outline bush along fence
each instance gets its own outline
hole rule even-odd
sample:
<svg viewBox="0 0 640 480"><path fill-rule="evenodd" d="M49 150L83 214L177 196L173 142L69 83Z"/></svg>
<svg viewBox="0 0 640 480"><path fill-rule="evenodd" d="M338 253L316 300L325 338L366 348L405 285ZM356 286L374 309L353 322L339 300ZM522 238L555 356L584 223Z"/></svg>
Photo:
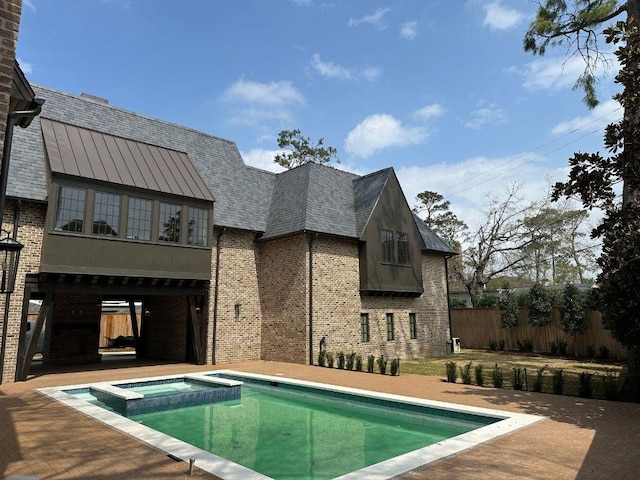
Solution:
<svg viewBox="0 0 640 480"><path fill-rule="evenodd" d="M341 351L337 353L330 352L323 350L319 352L317 359L317 365L323 367L334 368L334 364L339 369L364 372L372 373L387 374L387 372L392 376L398 376L400 373L400 359L396 357L390 361L383 355L378 356L370 355L365 359L361 355L354 352L347 354ZM337 360L337 364L333 363Z"/></svg>
<svg viewBox="0 0 640 480"><path fill-rule="evenodd" d="M541 326L533 326L529 321L529 312L527 308L519 307L517 325L509 328L501 328L500 310L496 308L464 308L451 310L452 328L453 336L459 338L464 348L500 350L557 354L575 356L585 358L608 358L624 361L628 355L626 349L615 341L608 330L603 327L601 314L597 311L587 311L585 317L584 331L575 335L568 335L563 329L560 317L560 310L557 306L551 309L549 323Z"/></svg>
<svg viewBox="0 0 640 480"><path fill-rule="evenodd" d="M584 372L570 377L561 369L550 369L546 366L537 369L533 372L521 367L513 367L511 372L505 372L501 366L494 364L490 377L493 388L510 388L514 390L579 396L585 398L599 397L609 400L619 400L619 394L621 385L619 377L614 371L608 369L600 376L596 376L592 373ZM485 370L482 364L474 365L470 362L460 366L455 362L451 361L445 364L446 382L457 383L459 377L464 385L474 384L481 387L485 385ZM507 386L507 377L510 382ZM572 388L567 388L570 383Z"/></svg>

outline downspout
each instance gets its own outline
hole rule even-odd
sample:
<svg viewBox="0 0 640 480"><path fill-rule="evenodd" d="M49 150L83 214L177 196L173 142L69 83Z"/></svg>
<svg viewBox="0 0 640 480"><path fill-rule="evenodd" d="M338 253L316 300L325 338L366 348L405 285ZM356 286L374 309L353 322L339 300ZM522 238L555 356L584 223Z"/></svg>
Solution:
<svg viewBox="0 0 640 480"><path fill-rule="evenodd" d="M42 99L34 98L30 106L35 107L29 110L9 112L7 117L2 158L2 163L0 169L0 227L4 219L3 215L6 201L6 190L8 181L9 165L12 141L14 123L17 123L24 128L28 126L33 118L40 114L44 100ZM3 375L8 323L10 298L10 293L5 296L3 319L2 339L0 349L0 385L3 381ZM12 236L15 241L17 237L17 233L19 206L16 206L14 222L14 230ZM25 120L20 123L20 120Z"/></svg>
<svg viewBox="0 0 640 480"><path fill-rule="evenodd" d="M445 258L445 275L446 289L447 307L449 327L449 333L450 331L449 339L451 343L452 347L452 353L454 348L453 343L452 320L450 300L449 279L448 263L448 259L452 258L455 255L446 255Z"/></svg>
<svg viewBox="0 0 640 480"><path fill-rule="evenodd" d="M216 339L217 323L218 309L219 287L220 258L220 252L221 238L227 228L222 228L216 236L216 257L215 280L214 294L213 317L212 349L212 364L216 365Z"/></svg>
<svg viewBox="0 0 640 480"><path fill-rule="evenodd" d="M318 236L317 232L316 234L310 234L309 241L309 263L308 274L309 278L308 291L308 300L309 308L308 312L309 338L309 365L314 365L314 358L313 351L314 353L313 340L313 251L314 239Z"/></svg>

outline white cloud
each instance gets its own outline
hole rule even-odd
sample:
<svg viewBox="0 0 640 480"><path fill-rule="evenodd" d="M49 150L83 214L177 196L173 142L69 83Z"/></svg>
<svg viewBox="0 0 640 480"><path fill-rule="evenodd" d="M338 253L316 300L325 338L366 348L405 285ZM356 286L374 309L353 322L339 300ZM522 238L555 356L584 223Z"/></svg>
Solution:
<svg viewBox="0 0 640 480"><path fill-rule="evenodd" d="M34 0L23 0L23 4L27 7L31 9L33 11L37 11L37 10L33 1Z"/></svg>
<svg viewBox="0 0 640 480"><path fill-rule="evenodd" d="M400 29L400 33L401 37L408 39L414 39L417 35L417 21L411 21L402 24Z"/></svg>
<svg viewBox="0 0 640 480"><path fill-rule="evenodd" d="M503 110L493 104L487 105L481 101L477 109L471 112L470 117L467 121L463 122L463 126L474 129L480 129L488 125L495 125L503 123L507 120Z"/></svg>
<svg viewBox="0 0 640 480"><path fill-rule="evenodd" d="M552 129L552 133L558 135L566 134L582 128L588 127L588 131L591 131L602 128L606 125L620 119L622 115L622 106L616 101L612 99L601 103L589 112L589 115L582 117L576 117L570 120L558 124Z"/></svg>
<svg viewBox="0 0 640 480"><path fill-rule="evenodd" d="M300 6L309 6L313 4L312 0L292 0L292 4L293 3Z"/></svg>
<svg viewBox="0 0 640 480"><path fill-rule="evenodd" d="M227 88L221 97L222 100L234 107L234 112L228 122L237 125L255 125L265 122L276 121L282 123L290 122L293 118L292 108L306 103L304 97L289 81L263 83L240 79Z"/></svg>
<svg viewBox="0 0 640 480"><path fill-rule="evenodd" d="M523 69L516 70L512 69L523 76L525 80L522 85L527 89L532 90L544 90L549 89L554 90L565 89L572 86L578 77L583 73L585 65L583 59L578 57L564 58L557 58L550 57L537 59L525 65Z"/></svg>
<svg viewBox="0 0 640 480"><path fill-rule="evenodd" d="M521 22L525 18L524 14L514 9L503 7L499 1L494 1L484 6L485 14L483 25L489 27L492 31L501 30L507 30L512 28Z"/></svg>
<svg viewBox="0 0 640 480"><path fill-rule="evenodd" d="M419 144L426 138L427 132L423 127L403 126L401 122L388 114L375 114L366 118L352 130L349 133L345 141L345 151L358 157L367 158L376 151L391 147L404 146L412 144Z"/></svg>
<svg viewBox="0 0 640 480"><path fill-rule="evenodd" d="M362 24L369 24L380 30L386 29L386 25L384 22L384 16L392 9L388 8L381 8L376 10L373 14L366 15L358 19L349 18L348 26L358 26Z"/></svg>
<svg viewBox="0 0 640 480"><path fill-rule="evenodd" d="M276 155L283 152L280 150L271 150L256 148L246 152L240 151L241 155L247 165L276 173L284 171L286 169L273 161Z"/></svg>
<svg viewBox="0 0 640 480"><path fill-rule="evenodd" d="M349 69L334 62L321 60L320 55L317 53L311 57L311 65L314 70L321 75L327 78L333 78L343 80L352 80L363 79L369 81L375 80L380 74L380 69L377 67L356 67Z"/></svg>
<svg viewBox="0 0 640 480"><path fill-rule="evenodd" d="M20 66L21 69L25 75L29 75L32 74L33 70L32 64L25 62L21 59L20 58L16 58L17 61Z"/></svg>
<svg viewBox="0 0 640 480"><path fill-rule="evenodd" d="M443 115L446 111L443 106L437 103L427 105L415 111L412 115L414 119L421 120L427 120L439 117Z"/></svg>

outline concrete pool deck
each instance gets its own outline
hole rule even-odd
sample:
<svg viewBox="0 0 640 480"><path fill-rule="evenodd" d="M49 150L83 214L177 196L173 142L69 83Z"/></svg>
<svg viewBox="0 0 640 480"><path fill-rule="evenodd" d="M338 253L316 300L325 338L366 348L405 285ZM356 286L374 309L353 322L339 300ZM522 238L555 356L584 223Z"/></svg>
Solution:
<svg viewBox="0 0 640 480"><path fill-rule="evenodd" d="M636 479L640 470L640 457L636 454L640 441L640 405L525 392L443 383L440 378L409 375L394 377L275 362L249 362L222 366L220 368L286 377L481 407L546 416L546 420L402 476L406 479L514 479ZM36 388L212 370L213 366L195 366L190 364L144 365L126 360L109 364L114 368L75 372L69 367L52 370L34 367L35 376L26 382L0 385L0 478L16 476L34 476L40 479L188 479L188 463L174 461L166 455L36 392ZM194 477L206 479L217 478L196 468Z"/></svg>

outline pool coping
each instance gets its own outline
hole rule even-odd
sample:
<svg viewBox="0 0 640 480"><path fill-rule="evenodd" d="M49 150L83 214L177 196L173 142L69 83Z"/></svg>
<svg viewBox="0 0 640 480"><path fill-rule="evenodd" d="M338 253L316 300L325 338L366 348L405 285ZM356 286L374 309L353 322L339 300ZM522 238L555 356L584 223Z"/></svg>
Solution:
<svg viewBox="0 0 640 480"><path fill-rule="evenodd" d="M96 385L112 385L178 378L206 377L211 381L211 375L225 374L319 389L372 398L496 418L500 421L364 468L341 476L335 480L381 480L390 478L462 452L480 444L531 425L546 418L546 417L464 405L379 392L295 379L279 375L267 375L248 373L235 370L213 370L187 374L179 374L148 377L121 381L88 383L35 389L40 393L49 397L157 449L170 456L187 462L193 458L197 467L221 478L229 480L241 479L266 480L271 478L145 426L68 394L62 391L86 388Z"/></svg>

